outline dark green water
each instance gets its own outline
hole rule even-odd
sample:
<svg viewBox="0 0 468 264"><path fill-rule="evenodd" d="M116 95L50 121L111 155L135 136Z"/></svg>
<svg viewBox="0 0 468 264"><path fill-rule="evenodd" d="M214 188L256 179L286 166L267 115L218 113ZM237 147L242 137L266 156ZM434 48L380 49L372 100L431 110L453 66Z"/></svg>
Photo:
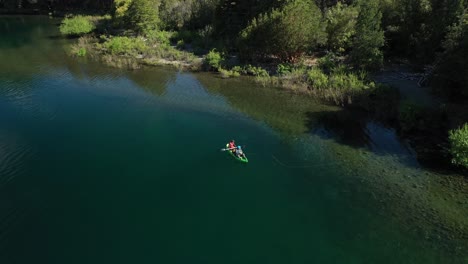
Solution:
<svg viewBox="0 0 468 264"><path fill-rule="evenodd" d="M466 250L466 205L449 200L439 205L431 193L442 196L429 182L435 176L421 168L410 150L397 139L393 130L371 122L355 122L339 109L314 103L310 99L280 91L258 87L246 79L222 80L213 75L184 73L169 69L146 69L133 72L109 68L94 62L67 57L65 52L70 41L57 37L56 20L40 17L2 17L0 21L0 263L331 263L462 263L468 260ZM434 222L417 222L411 215L412 203L434 209L442 224L455 222L462 232L439 237ZM250 161L248 165L239 163L220 150L231 137L244 146ZM412 183L429 187L420 191L398 184L409 175ZM389 190L398 194L386 201ZM456 197L466 198L463 193Z"/></svg>

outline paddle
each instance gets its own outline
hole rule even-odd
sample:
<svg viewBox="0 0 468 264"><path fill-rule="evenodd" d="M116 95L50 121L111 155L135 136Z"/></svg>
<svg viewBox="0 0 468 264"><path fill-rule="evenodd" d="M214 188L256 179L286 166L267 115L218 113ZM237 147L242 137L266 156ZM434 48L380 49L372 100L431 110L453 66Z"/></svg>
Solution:
<svg viewBox="0 0 468 264"><path fill-rule="evenodd" d="M224 148L220 150L223 151L224 151L236 149L238 147L234 147L232 148Z"/></svg>
<svg viewBox="0 0 468 264"><path fill-rule="evenodd" d="M232 147L234 148L225 148L221 149L221 151L225 151L230 150L237 149L237 147ZM246 148L244 147L246 146L242 147L242 148Z"/></svg>

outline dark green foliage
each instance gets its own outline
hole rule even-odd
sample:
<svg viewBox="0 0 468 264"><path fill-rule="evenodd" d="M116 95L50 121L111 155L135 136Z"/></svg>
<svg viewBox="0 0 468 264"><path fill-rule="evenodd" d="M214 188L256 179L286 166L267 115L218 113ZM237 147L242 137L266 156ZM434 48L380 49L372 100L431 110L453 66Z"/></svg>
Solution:
<svg viewBox="0 0 468 264"><path fill-rule="evenodd" d="M458 129L453 130L449 132L450 152L452 155L452 163L468 168L468 122L465 125Z"/></svg>
<svg viewBox="0 0 468 264"><path fill-rule="evenodd" d="M435 58L437 53L441 51L441 44L445 37L448 27L454 23L458 17L468 5L468 1L464 0L382 0L383 18L383 25L386 31L387 45L387 52L394 56L407 57L416 62L423 63L431 63Z"/></svg>
<svg viewBox="0 0 468 264"><path fill-rule="evenodd" d="M258 0L254 1L250 0L238 0L233 4L234 1L218 0L218 4L215 13L214 23L216 35L226 39L235 40L241 30L243 30L252 19L263 13L266 13L270 11L274 8L279 8L287 1L281 0Z"/></svg>
<svg viewBox="0 0 468 264"><path fill-rule="evenodd" d="M162 27L168 30L179 30L184 28L189 29L199 29L213 23L213 16L219 0L183 0L185 1L177 0L161 0L161 4L159 9Z"/></svg>
<svg viewBox="0 0 468 264"><path fill-rule="evenodd" d="M359 9L359 13L356 25L356 34L353 43L353 48L351 52L351 60L356 67L360 69L375 70L381 67L383 63L383 53L381 49L384 45L384 33L381 27L381 22L382 14L379 10L379 4L377 0L360 0L357 5Z"/></svg>
<svg viewBox="0 0 468 264"><path fill-rule="evenodd" d="M49 11L65 11L69 12L73 10L83 11L84 10L88 10L99 11L100 14L104 14L110 10L114 0L73 0L75 1L67 0L5 0L0 0L0 8L6 8L7 10L28 9L36 9Z"/></svg>
<svg viewBox="0 0 468 264"><path fill-rule="evenodd" d="M446 39L443 44L445 51L440 58L440 63L433 78L433 86L441 92L456 101L462 100L468 98L468 18L468 14L464 14L460 16L459 21L450 28Z"/></svg>
<svg viewBox="0 0 468 264"><path fill-rule="evenodd" d="M252 20L249 24L241 33L240 49L243 55L247 55L249 59L260 59L265 58L271 55L278 58L282 61L294 61L307 51L312 50L326 41L326 36L321 21L321 13L313 1L305 0L298 0L294 1L288 1L287 4L280 9L275 9L270 12L262 14Z"/></svg>
<svg viewBox="0 0 468 264"><path fill-rule="evenodd" d="M424 117L423 113L424 109L420 106L414 103L407 101L402 102L399 108L399 119L401 128L403 132L408 133L415 130L424 127Z"/></svg>
<svg viewBox="0 0 468 264"><path fill-rule="evenodd" d="M245 66L242 72L245 74L251 75L257 77L268 77L270 76L267 70L264 69L260 67L256 67L249 64Z"/></svg>
<svg viewBox="0 0 468 264"><path fill-rule="evenodd" d="M293 70L293 66L290 64L278 64L277 69L277 74L280 75L284 75L289 73Z"/></svg>
<svg viewBox="0 0 468 264"><path fill-rule="evenodd" d="M160 4L159 0L133 0L129 6L126 12L126 20L130 28L134 30L139 34L144 34L148 33L153 30L157 30L159 22L160 22L158 14L159 4Z"/></svg>
<svg viewBox="0 0 468 264"><path fill-rule="evenodd" d="M95 29L95 25L94 24L89 17L79 15L74 17L69 18L65 18L60 26L60 32L65 35L73 36L77 36L89 33Z"/></svg>
<svg viewBox="0 0 468 264"><path fill-rule="evenodd" d="M337 56L333 53L329 53L322 57L318 60L318 64L322 71L329 73L333 69L337 67L339 63Z"/></svg>
<svg viewBox="0 0 468 264"><path fill-rule="evenodd" d="M351 42L351 38L355 35L355 30L356 20L358 15L358 11L356 7L352 6L347 6L340 3L342 2L338 2L338 4L327 10L325 17L326 21L326 30L328 37L328 48L333 51L343 52L348 49Z"/></svg>

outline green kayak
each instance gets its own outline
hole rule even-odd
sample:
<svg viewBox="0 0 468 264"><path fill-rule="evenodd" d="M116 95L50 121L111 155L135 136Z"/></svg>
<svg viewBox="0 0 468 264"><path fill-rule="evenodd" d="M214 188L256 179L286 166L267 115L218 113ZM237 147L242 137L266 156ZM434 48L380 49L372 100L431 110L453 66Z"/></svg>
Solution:
<svg viewBox="0 0 468 264"><path fill-rule="evenodd" d="M231 152L233 151L231 150L226 151L233 157L239 161L244 163L248 163L248 160L244 152L244 157L242 158L238 157L235 153ZM226 144L226 148L228 149L229 148L229 144Z"/></svg>

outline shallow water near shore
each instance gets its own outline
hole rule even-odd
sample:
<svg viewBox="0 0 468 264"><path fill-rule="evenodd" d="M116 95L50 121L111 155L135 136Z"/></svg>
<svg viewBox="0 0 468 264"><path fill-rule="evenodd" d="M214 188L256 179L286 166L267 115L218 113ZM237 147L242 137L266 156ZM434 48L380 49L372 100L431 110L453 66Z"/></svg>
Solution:
<svg viewBox="0 0 468 264"><path fill-rule="evenodd" d="M259 87L247 78L224 80L212 74L180 72L169 68L155 68L132 71L110 68L90 60L67 57L66 50L71 41L58 37L57 20L41 17L0 17L0 263L340 263L463 263L468 261L468 184L461 175L442 175L421 168L411 148L399 139L394 130L360 115L315 102L311 98L271 88ZM250 163L242 164L220 150L232 138L244 147Z"/></svg>

